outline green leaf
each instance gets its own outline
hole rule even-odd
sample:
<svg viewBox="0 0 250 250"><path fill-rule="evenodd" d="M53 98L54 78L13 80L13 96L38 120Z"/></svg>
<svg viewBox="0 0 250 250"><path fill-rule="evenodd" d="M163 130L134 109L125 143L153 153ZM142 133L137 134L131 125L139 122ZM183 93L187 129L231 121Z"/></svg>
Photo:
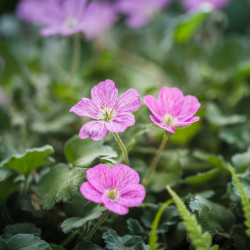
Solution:
<svg viewBox="0 0 250 250"><path fill-rule="evenodd" d="M97 219L98 218L103 214L103 211L105 211L105 207L97 205L97 204L90 202L89 202L82 208L84 213L83 218L77 217L70 218L64 221L61 226L63 232L66 233L67 233L74 229L81 228L85 225L86 222Z"/></svg>
<svg viewBox="0 0 250 250"><path fill-rule="evenodd" d="M234 166L237 173L244 173L249 169L250 163L250 148L246 151L247 152L236 154L232 157L232 161L233 165Z"/></svg>
<svg viewBox="0 0 250 250"><path fill-rule="evenodd" d="M0 181L0 205L3 204L10 195L19 189L19 183L16 182L16 176L12 171L4 169L5 168L0 168L0 174L2 181Z"/></svg>
<svg viewBox="0 0 250 250"><path fill-rule="evenodd" d="M231 125L235 124L242 123L246 122L246 116L242 115L239 115L235 114L230 116L226 116L222 114L218 107L214 104L213 103L209 103L206 108L206 117L211 124L218 126L222 126Z"/></svg>
<svg viewBox="0 0 250 250"><path fill-rule="evenodd" d="M50 244L51 249L54 250L65 250L65 248L63 248L63 247L58 245Z"/></svg>
<svg viewBox="0 0 250 250"><path fill-rule="evenodd" d="M107 161L114 162L113 159L117 157L117 153L109 146L103 145L103 141L94 141L89 138L83 140L78 137L79 136L75 136L69 140L66 144L64 150L65 155L67 160L75 166L80 167L91 167L101 162L101 159L105 159Z"/></svg>
<svg viewBox="0 0 250 250"><path fill-rule="evenodd" d="M149 242L150 250L156 250L160 247L159 246L157 242L158 240L157 233L157 228L159 224L160 219L165 209L173 202L172 200L168 200L163 204L157 212L155 217L153 223L149 239Z"/></svg>
<svg viewBox="0 0 250 250"><path fill-rule="evenodd" d="M24 154L15 155L6 160L5 159L2 163L1 161L0 167L3 167L11 169L23 174L26 178L37 168L43 165L53 162L53 159L48 156L54 152L54 151L52 147L48 145L47 145L39 148L27 149Z"/></svg>
<svg viewBox="0 0 250 250"><path fill-rule="evenodd" d="M34 234L36 236L40 236L41 234L41 229L36 227L36 226L30 223L16 223L18 224L8 225L4 228L4 237L6 238L10 238L19 233L22 234Z"/></svg>
<svg viewBox="0 0 250 250"><path fill-rule="evenodd" d="M197 185L202 184L207 181L209 181L213 179L219 175L221 171L217 169L213 169L211 170L206 172L198 173L196 175L188 177L183 180L183 183L186 183L190 185Z"/></svg>
<svg viewBox="0 0 250 250"><path fill-rule="evenodd" d="M74 250L100 250L103 248L101 248L97 245L94 244L90 242L81 242L77 244L73 249Z"/></svg>
<svg viewBox="0 0 250 250"><path fill-rule="evenodd" d="M157 233L164 233L168 232L170 226L176 224L179 216L175 206L168 206L163 212L163 213L160 218L160 220L157 227ZM145 210L142 215L141 220L145 227L151 229L152 227L153 222L158 211L162 205L163 204L159 204L150 207Z"/></svg>
<svg viewBox="0 0 250 250"><path fill-rule="evenodd" d="M212 244L212 238L210 234L206 232L206 233L202 234L202 230L200 225L199 225L195 216L196 215L191 215L189 211L186 207L184 203L178 195L168 186L167 185L167 189L177 207L178 211L180 214L183 220L184 225L187 231L189 237L192 242L192 244L196 249L197 250L207 250L218 249L218 245L211 246Z"/></svg>
<svg viewBox="0 0 250 250"><path fill-rule="evenodd" d="M42 198L42 203L43 208L47 210L52 208L56 202L66 202L72 199L77 192L79 191L80 185L84 182L84 178L86 169L76 168L70 169L67 165L63 164L57 164L44 176L43 176L38 185L38 193Z"/></svg>
<svg viewBox="0 0 250 250"><path fill-rule="evenodd" d="M199 195L196 195L193 201L189 203L189 206L192 212L196 214L197 219L199 223L202 227L203 231L216 232L216 231L223 232L230 232L232 227L233 226L235 222L235 218L232 212L224 207L220 205L208 200L204 198Z"/></svg>
<svg viewBox="0 0 250 250"><path fill-rule="evenodd" d="M12 249L10 250L32 250L36 249L43 250L51 250L51 249L50 245L46 242L40 239L40 237L35 236L32 234L17 234L12 237L8 239L4 239L6 240L0 238L0 245L1 249L6 250ZM3 241L6 247L7 248L2 248L3 244Z"/></svg>
<svg viewBox="0 0 250 250"><path fill-rule="evenodd" d="M116 232L114 230L110 229L102 234L104 235L102 236L106 244L106 248L109 250L122 250L120 249L127 250L149 250L149 248L143 241L141 237L137 236L125 235L122 237L118 236Z"/></svg>
<svg viewBox="0 0 250 250"><path fill-rule="evenodd" d="M144 229L138 220L130 218L126 221L127 223L130 236L131 235L137 235L142 237L143 238L147 237L147 235Z"/></svg>
<svg viewBox="0 0 250 250"><path fill-rule="evenodd" d="M213 166L221 170L226 170L226 164L224 158L220 155L218 155L210 154L200 150L196 150L195 152L194 150L194 156L199 159L205 161L209 163Z"/></svg>
<svg viewBox="0 0 250 250"><path fill-rule="evenodd" d="M199 12L197 12L189 14L183 15L183 17L178 20L178 22L175 28L174 38L175 40L176 41L180 43L184 43L188 41L194 34L196 31L200 26L206 17L208 16L209 12L201 11Z"/></svg>
<svg viewBox="0 0 250 250"><path fill-rule="evenodd" d="M228 167L233 179L238 190L240 195L241 199L242 208L244 212L245 218L246 219L244 224L245 224L247 228L246 233L249 237L250 235L250 202L244 189L232 166L229 164L228 163Z"/></svg>

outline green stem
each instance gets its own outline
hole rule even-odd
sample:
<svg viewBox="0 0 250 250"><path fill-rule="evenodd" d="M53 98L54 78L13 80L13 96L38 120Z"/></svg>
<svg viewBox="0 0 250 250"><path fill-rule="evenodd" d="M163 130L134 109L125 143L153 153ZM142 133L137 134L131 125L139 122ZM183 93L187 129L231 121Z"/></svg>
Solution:
<svg viewBox="0 0 250 250"><path fill-rule="evenodd" d="M129 166L129 160L127 150L121 139L117 133L113 133L113 134L121 149L123 153L124 157L125 164Z"/></svg>
<svg viewBox="0 0 250 250"><path fill-rule="evenodd" d="M88 232L89 228L89 223L90 225L89 221L88 221L85 226L81 233L80 232L79 239L83 238L84 235Z"/></svg>
<svg viewBox="0 0 250 250"><path fill-rule="evenodd" d="M28 177L25 176L25 180L24 180L22 192L20 198L21 199L24 197L27 191L28 187Z"/></svg>
<svg viewBox="0 0 250 250"><path fill-rule="evenodd" d="M108 216L109 212L107 209L106 211L97 223L92 229L86 238L86 241L89 241L97 230L101 224L105 221Z"/></svg>
<svg viewBox="0 0 250 250"><path fill-rule="evenodd" d="M168 139L168 135L165 133L164 132L164 136L163 138L160 146L152 162L146 175L146 176L143 181L143 185L146 187L148 185L151 175L156 167L159 160L162 152L165 146Z"/></svg>
<svg viewBox="0 0 250 250"><path fill-rule="evenodd" d="M76 231L75 231L68 236L61 244L62 247L64 247L70 243L75 237L79 232L77 229Z"/></svg>
<svg viewBox="0 0 250 250"><path fill-rule="evenodd" d="M71 83L74 82L75 77L78 69L79 64L80 52L81 48L80 43L80 35L79 33L75 35L73 39L74 39L73 57L72 61L71 72Z"/></svg>

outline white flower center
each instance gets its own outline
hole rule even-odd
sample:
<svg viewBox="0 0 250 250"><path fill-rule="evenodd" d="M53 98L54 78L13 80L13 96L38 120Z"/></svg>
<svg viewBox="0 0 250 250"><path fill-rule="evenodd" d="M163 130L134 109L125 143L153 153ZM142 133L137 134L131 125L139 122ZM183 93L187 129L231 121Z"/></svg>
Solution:
<svg viewBox="0 0 250 250"><path fill-rule="evenodd" d="M99 114L99 120L101 120L107 122L113 119L116 115L115 111L111 108L107 108L101 107L102 110L101 111Z"/></svg>
<svg viewBox="0 0 250 250"><path fill-rule="evenodd" d="M64 21L64 22L63 26L67 29L71 29L75 27L78 23L78 22L75 18L71 17L70 17L68 18Z"/></svg>
<svg viewBox="0 0 250 250"><path fill-rule="evenodd" d="M106 190L105 195L112 200L114 200L118 199L119 195L118 190L117 188L112 187L112 189L108 188L110 189Z"/></svg>
<svg viewBox="0 0 250 250"><path fill-rule="evenodd" d="M165 114L165 115L162 120L164 124L168 126L172 124L178 120L172 116L174 115L170 114Z"/></svg>

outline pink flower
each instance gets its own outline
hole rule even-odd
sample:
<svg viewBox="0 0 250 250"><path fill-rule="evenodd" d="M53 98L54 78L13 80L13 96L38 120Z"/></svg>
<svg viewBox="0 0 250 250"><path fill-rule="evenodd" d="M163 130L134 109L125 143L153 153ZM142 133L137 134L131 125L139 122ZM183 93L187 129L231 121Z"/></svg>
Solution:
<svg viewBox="0 0 250 250"><path fill-rule="evenodd" d="M146 193L143 185L139 184L140 179L139 175L136 171L125 165L121 164L116 165L112 168L111 168L105 164L100 164L87 170L86 174L88 182L82 183L80 190L83 196L87 199L96 203L103 203L106 208L111 211L115 213L120 215L124 215L128 213L128 208L138 206L143 202Z"/></svg>
<svg viewBox="0 0 250 250"><path fill-rule="evenodd" d="M127 20L126 22L129 27L134 28L139 28L143 26L148 22L159 12L167 5L173 0L123 0L119 0L117 4L117 7L118 11L126 15L127 15Z"/></svg>
<svg viewBox="0 0 250 250"><path fill-rule="evenodd" d="M132 112L138 110L142 102L139 99L139 94L136 90L132 89L127 90L124 94L122 94L118 100L118 90L115 86L115 83L111 80L106 80L103 82L101 82L92 88L91 93L92 100L87 98L81 98L83 99L69 110L80 116L87 116L96 120L87 122L81 129L79 133L79 138L84 139L90 137L94 140L100 140L106 135L108 131L117 133L125 131L128 126L133 126L135 122L135 118Z"/></svg>
<svg viewBox="0 0 250 250"><path fill-rule="evenodd" d="M158 97L158 102L154 97L150 95L144 97L144 102L148 107L153 114L154 115L150 115L151 120L156 124L162 128L172 133L176 133L174 127L185 126L189 125L199 120L198 116L192 117L196 113L200 106L200 104L196 97L190 95L184 96L182 92L179 88L175 88L163 87L160 91Z"/></svg>
<svg viewBox="0 0 250 250"><path fill-rule="evenodd" d="M219 9L220 9L227 5L231 0L182 0L182 4L187 11L196 11L200 9L208 10Z"/></svg>
<svg viewBox="0 0 250 250"><path fill-rule="evenodd" d="M88 39L93 39L100 36L109 30L114 24L117 19L117 15L114 8L111 4L104 2L90 2L86 9L84 13L82 30Z"/></svg>

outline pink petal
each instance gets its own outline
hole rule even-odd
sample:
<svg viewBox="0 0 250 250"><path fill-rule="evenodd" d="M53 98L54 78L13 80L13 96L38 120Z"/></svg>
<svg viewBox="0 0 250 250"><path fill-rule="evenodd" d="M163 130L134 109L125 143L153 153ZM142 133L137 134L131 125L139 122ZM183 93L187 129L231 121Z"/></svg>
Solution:
<svg viewBox="0 0 250 250"><path fill-rule="evenodd" d="M49 26L41 29L40 34L43 36L48 36L58 34L60 33L60 30L61 26L59 25L55 25L57 26Z"/></svg>
<svg viewBox="0 0 250 250"><path fill-rule="evenodd" d="M175 131L173 127L172 126L168 126L163 123L160 121L155 117L151 115L150 114L150 119L156 124L160 127L172 133L175 133Z"/></svg>
<svg viewBox="0 0 250 250"><path fill-rule="evenodd" d="M107 133L108 131L105 125L105 123L98 121L90 121L83 125L79 133L79 137L82 139L87 139L85 138L91 137L91 139L97 141L97 140L101 140Z"/></svg>
<svg viewBox="0 0 250 250"><path fill-rule="evenodd" d="M118 95L118 90L115 86L115 83L111 80L107 80L103 82L101 82L92 88L91 92L91 96L93 101L97 107L104 107L113 108L116 102Z"/></svg>
<svg viewBox="0 0 250 250"><path fill-rule="evenodd" d="M184 121L189 118L193 116L197 111L200 107L200 104L198 100L195 96L188 95L184 97L184 99L181 111L177 118L180 121Z"/></svg>
<svg viewBox="0 0 250 250"><path fill-rule="evenodd" d="M96 166L87 170L86 175L88 182L96 189L102 193L106 192L104 191L111 187L110 184L109 177L111 174L111 168L105 164L100 164Z"/></svg>
<svg viewBox="0 0 250 250"><path fill-rule="evenodd" d="M83 196L87 199L94 202L98 203L102 203L102 194L93 187L90 183L86 182L81 185L80 190Z"/></svg>
<svg viewBox="0 0 250 250"><path fill-rule="evenodd" d="M116 200L118 203L128 207L132 207L139 206L143 201L145 197L146 193L144 186L139 184L130 184L130 185L120 190L119 189L119 193L120 197Z"/></svg>
<svg viewBox="0 0 250 250"><path fill-rule="evenodd" d="M175 117L176 116L181 112L183 100L183 95L182 91L178 88L174 88L164 87L160 90L158 97L158 101L161 112L163 115L166 114L171 114Z"/></svg>
<svg viewBox="0 0 250 250"><path fill-rule="evenodd" d="M141 102L139 98L139 94L136 90L132 89L130 89L125 92L125 93L121 95L114 108L117 112L128 112L130 113L135 111L138 110L141 104Z"/></svg>
<svg viewBox="0 0 250 250"><path fill-rule="evenodd" d="M187 126L199 120L200 118L198 116L194 116L196 117L193 117L187 120L188 121L185 121L181 122L183 121L177 122L176 122L170 125L177 126Z"/></svg>
<svg viewBox="0 0 250 250"><path fill-rule="evenodd" d="M161 111L160 110L159 105L157 101L153 96L149 95L148 95L144 97L143 101L154 115L159 119L163 118L162 117Z"/></svg>
<svg viewBox="0 0 250 250"><path fill-rule="evenodd" d="M110 121L106 123L106 128L111 132L117 132L115 133L124 132L127 128L129 126L133 126L135 123L135 118L133 114L129 113L124 113L122 114L118 114L115 118Z"/></svg>
<svg viewBox="0 0 250 250"><path fill-rule="evenodd" d="M129 167L123 164L117 164L119 165L115 165L112 169L111 174L109 177L109 183L110 187L113 187L118 189L118 192L121 188L125 188L128 185L134 184L138 184L140 180L140 176L139 175L136 171Z"/></svg>
<svg viewBox="0 0 250 250"><path fill-rule="evenodd" d="M79 116L86 116L90 117L94 119L98 119L98 109L93 102L93 101L87 98L82 98L82 100L75 105L70 109L70 112L73 112Z"/></svg>
<svg viewBox="0 0 250 250"><path fill-rule="evenodd" d="M127 207L120 204L118 202L114 200L109 199L107 196L103 195L102 198L102 202L107 209L119 215L123 215L127 214L129 210L128 209Z"/></svg>

